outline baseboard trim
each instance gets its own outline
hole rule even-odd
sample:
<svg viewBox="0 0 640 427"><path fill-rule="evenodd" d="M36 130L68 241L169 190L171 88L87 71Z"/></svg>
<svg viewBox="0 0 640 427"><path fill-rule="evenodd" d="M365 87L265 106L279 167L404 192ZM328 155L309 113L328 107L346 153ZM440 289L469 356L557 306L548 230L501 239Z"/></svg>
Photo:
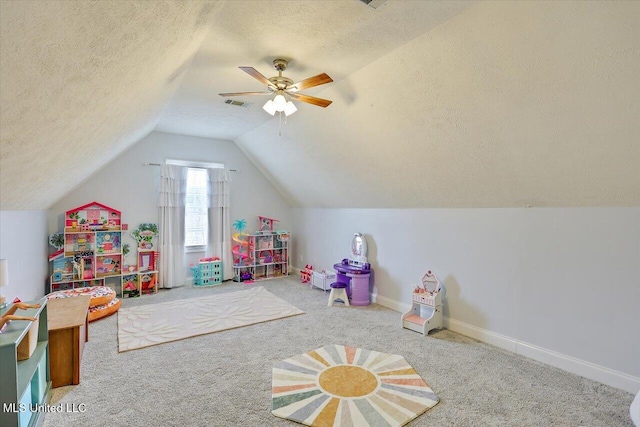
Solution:
<svg viewBox="0 0 640 427"><path fill-rule="evenodd" d="M524 342L481 328L457 320L444 317L443 322L448 329L512 352L555 367L635 394L640 390L640 378L607 368L602 366L531 344Z"/></svg>
<svg viewBox="0 0 640 427"><path fill-rule="evenodd" d="M507 336L447 317L443 317L443 324L445 328L461 334L543 363L616 388L635 394L640 390L640 378L617 371L608 368L537 346L511 338ZM402 303L383 296L373 294L371 301L401 313L409 311L411 304Z"/></svg>
<svg viewBox="0 0 640 427"><path fill-rule="evenodd" d="M376 303L383 306L391 309L400 313L404 313L408 312L411 308L411 304L401 303L395 300L382 296L375 294L371 294L371 302Z"/></svg>

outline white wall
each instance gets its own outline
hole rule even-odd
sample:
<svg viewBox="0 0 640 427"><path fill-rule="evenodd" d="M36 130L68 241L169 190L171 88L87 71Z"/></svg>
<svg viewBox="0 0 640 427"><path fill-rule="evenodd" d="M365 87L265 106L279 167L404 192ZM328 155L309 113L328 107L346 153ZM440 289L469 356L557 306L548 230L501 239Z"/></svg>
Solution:
<svg viewBox="0 0 640 427"><path fill-rule="evenodd" d="M309 263L327 269L349 255L350 241L354 232L363 232L368 240L370 262L374 270L375 284L373 291L377 302L400 311L408 309L412 284L418 284L426 269L433 269L444 284L446 290L444 312L450 328L525 355L630 391L640 390L640 336L637 329L640 324L640 208L589 208L513 209L294 209L293 246L293 263L299 267Z"/></svg>
<svg viewBox="0 0 640 427"><path fill-rule="evenodd" d="M249 231L257 230L257 214L279 219L278 228L291 229L291 209L281 196L238 148L233 142L156 132L152 132L54 205L49 212L49 232L62 231L64 211L94 201L102 203L122 211L123 222L129 224L130 231L143 222L158 223L157 190L159 179L159 166L145 166L146 163L163 163L167 158L209 162L224 163L227 168L238 169L240 173L232 173L231 192L231 220L246 219ZM187 257L187 265L202 254L196 253ZM126 236L130 244L134 242L130 236ZM127 261L133 263L133 259Z"/></svg>
<svg viewBox="0 0 640 427"><path fill-rule="evenodd" d="M10 303L16 297L23 301L29 301L42 297L45 293L45 286L48 275L48 254L47 211L41 210L29 210L25 211L0 211L0 258L8 259L9 275L9 285L0 289L0 291Z"/></svg>

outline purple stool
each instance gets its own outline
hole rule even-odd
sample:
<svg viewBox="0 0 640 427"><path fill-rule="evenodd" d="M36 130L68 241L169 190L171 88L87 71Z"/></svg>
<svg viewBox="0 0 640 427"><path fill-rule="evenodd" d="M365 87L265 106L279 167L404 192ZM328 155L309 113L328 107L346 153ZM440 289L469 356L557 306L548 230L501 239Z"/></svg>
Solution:
<svg viewBox="0 0 640 427"><path fill-rule="evenodd" d="M334 300L342 300L346 306L350 306L349 301L346 290L347 286L345 283L335 282L330 285L331 289L330 293L329 298L328 306L333 306Z"/></svg>

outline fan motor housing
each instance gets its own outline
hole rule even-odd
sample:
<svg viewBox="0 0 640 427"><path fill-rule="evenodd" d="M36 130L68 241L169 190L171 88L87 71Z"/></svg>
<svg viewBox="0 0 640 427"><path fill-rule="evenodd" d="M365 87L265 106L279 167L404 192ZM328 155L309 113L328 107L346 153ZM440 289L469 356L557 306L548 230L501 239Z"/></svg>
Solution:
<svg viewBox="0 0 640 427"><path fill-rule="evenodd" d="M286 70L286 69L288 65L288 61L284 59L280 58L277 58L273 60L273 62L274 68L278 71L282 72L282 71Z"/></svg>
<svg viewBox="0 0 640 427"><path fill-rule="evenodd" d="M272 83L279 89L284 89L293 84L293 80L289 78L281 76L275 76L268 79L268 80Z"/></svg>

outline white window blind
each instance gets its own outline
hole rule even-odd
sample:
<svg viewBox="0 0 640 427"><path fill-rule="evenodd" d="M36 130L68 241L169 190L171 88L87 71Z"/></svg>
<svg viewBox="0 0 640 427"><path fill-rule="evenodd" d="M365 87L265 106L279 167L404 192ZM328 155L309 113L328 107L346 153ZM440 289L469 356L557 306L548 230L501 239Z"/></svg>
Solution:
<svg viewBox="0 0 640 427"><path fill-rule="evenodd" d="M207 170L199 168L188 168L185 207L185 247L192 249L199 247L205 247L207 242L208 221L207 184Z"/></svg>

